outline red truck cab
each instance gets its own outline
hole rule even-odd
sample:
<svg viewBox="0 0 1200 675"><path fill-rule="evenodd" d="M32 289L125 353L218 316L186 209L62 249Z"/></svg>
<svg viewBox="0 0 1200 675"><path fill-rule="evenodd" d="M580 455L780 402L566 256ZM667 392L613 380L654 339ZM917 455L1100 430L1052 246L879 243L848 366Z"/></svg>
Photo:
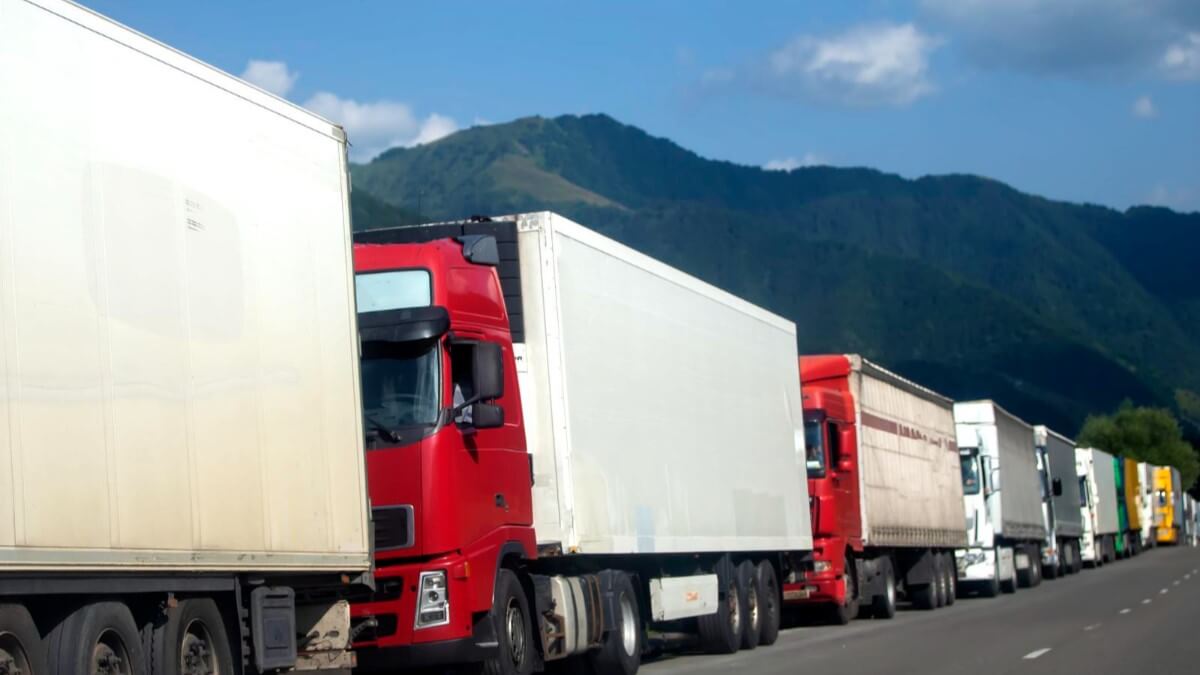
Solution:
<svg viewBox="0 0 1200 675"><path fill-rule="evenodd" d="M368 669L479 661L495 651L497 643L493 614L493 590L499 566L506 557L533 560L537 554L532 519L530 464L526 449L510 325L498 271L495 239L478 235L408 242L402 227L375 239L402 243L357 243L354 250L361 355L362 401L369 487L375 536L377 592L352 608L360 666Z"/></svg>
<svg viewBox="0 0 1200 675"><path fill-rule="evenodd" d="M813 542L813 570L806 575L801 588L786 589L785 599L794 602L823 604L836 614L852 612L847 601L856 595L847 587L857 581L847 568L847 561L863 551L857 452L857 433L853 395L849 387L851 363L844 355L800 356L808 483L811 507ZM843 623L853 616L838 617Z"/></svg>

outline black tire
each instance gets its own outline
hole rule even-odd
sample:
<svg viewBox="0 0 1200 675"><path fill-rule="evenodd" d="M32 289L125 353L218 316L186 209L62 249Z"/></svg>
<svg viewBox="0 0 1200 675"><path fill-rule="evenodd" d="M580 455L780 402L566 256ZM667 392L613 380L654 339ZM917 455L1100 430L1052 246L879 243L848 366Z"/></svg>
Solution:
<svg viewBox="0 0 1200 675"><path fill-rule="evenodd" d="M204 672L216 675L224 675L233 673L233 655L224 619L215 602L208 598L192 598L180 600L176 607L170 608L151 627L146 645L146 654L149 661L151 675L187 675L193 672Z"/></svg>
<svg viewBox="0 0 1200 675"><path fill-rule="evenodd" d="M782 615L781 596L777 578L774 568L769 561L761 561L756 568L756 573L761 592L760 599L760 607L761 627L759 639L759 644L765 646L772 645L777 641L782 621Z"/></svg>
<svg viewBox="0 0 1200 675"><path fill-rule="evenodd" d="M885 556L879 560L879 573L884 586L884 592L876 595L872 599L870 614L876 619L892 619L896 613L896 584L895 575L890 558Z"/></svg>
<svg viewBox="0 0 1200 675"><path fill-rule="evenodd" d="M741 649L751 650L757 647L760 641L761 629L761 601L763 594L754 564L748 560L744 560L737 566L737 585L745 597L745 609L741 642Z"/></svg>
<svg viewBox="0 0 1200 675"><path fill-rule="evenodd" d="M8 664L12 672L18 672L24 675L43 675L48 672L45 657L45 649L40 635L33 620L24 606L17 604L0 604L0 664Z"/></svg>
<svg viewBox="0 0 1200 675"><path fill-rule="evenodd" d="M846 598L844 603L840 605L831 605L829 609L830 621L837 625L846 625L859 615L859 580L854 559L847 554L844 564L844 581L846 592Z"/></svg>
<svg viewBox="0 0 1200 675"><path fill-rule="evenodd" d="M642 651L645 643L644 632L640 617L638 600L632 579L624 573L619 573L614 582L613 591L617 599L616 605L618 609L617 625L604 636L600 648L588 652L585 657L589 663L591 672L597 675L635 675L640 667Z"/></svg>
<svg viewBox="0 0 1200 675"><path fill-rule="evenodd" d="M953 553L943 553L943 568L945 572L946 582L946 606L951 606L955 604L957 597L957 569Z"/></svg>
<svg viewBox="0 0 1200 675"><path fill-rule="evenodd" d="M60 621L50 632L46 641L48 672L53 675L91 675L100 671L97 664L106 663L109 669L105 672L123 675L142 675L145 671L145 661L139 631L127 607L123 603L107 601L94 603L80 607Z"/></svg>
<svg viewBox="0 0 1200 675"><path fill-rule="evenodd" d="M481 670L486 675L530 675L534 667L532 617L524 591L515 572L502 568L497 572L491 616L499 645L496 655L483 662Z"/></svg>
<svg viewBox="0 0 1200 675"><path fill-rule="evenodd" d="M1083 568L1083 563L1081 551L1081 543L1077 540L1073 545L1074 565L1073 574L1079 574Z"/></svg>
<svg viewBox="0 0 1200 675"><path fill-rule="evenodd" d="M1040 571L1044 579L1053 580L1059 576L1059 563L1048 565L1039 565Z"/></svg>
<svg viewBox="0 0 1200 675"><path fill-rule="evenodd" d="M698 631L705 651L716 654L731 654L737 652L741 643L742 621L745 614L744 595L738 592L736 580L736 571L728 556L722 556L714 567L719 586L717 612L697 618Z"/></svg>
<svg viewBox="0 0 1200 675"><path fill-rule="evenodd" d="M946 581L944 567L940 554L933 553L934 580L933 584L934 596L934 610L943 607L946 603Z"/></svg>

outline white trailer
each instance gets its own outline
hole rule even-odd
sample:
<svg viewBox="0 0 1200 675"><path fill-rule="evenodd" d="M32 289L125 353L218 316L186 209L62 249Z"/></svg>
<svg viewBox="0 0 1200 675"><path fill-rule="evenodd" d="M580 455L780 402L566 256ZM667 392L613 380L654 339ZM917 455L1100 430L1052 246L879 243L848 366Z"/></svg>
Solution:
<svg viewBox="0 0 1200 675"><path fill-rule="evenodd" d="M980 477L980 489L974 494L964 494L968 540L968 547L957 552L958 582L981 587L985 595L993 595L1000 590L1012 593L1019 585L1034 586L1041 580L1040 551L1047 532L1044 521L1042 491L1034 445L1033 428L992 401L955 402L954 410L959 450L964 464L964 476L973 473Z"/></svg>
<svg viewBox="0 0 1200 675"><path fill-rule="evenodd" d="M1086 448L1076 448L1078 474L1082 485L1086 484L1088 503L1081 508L1085 529L1081 544L1081 560L1088 566L1100 566L1115 559L1115 537L1119 529L1116 487L1112 456L1098 449Z"/></svg>
<svg viewBox="0 0 1200 675"><path fill-rule="evenodd" d="M57 0L0 0L0 384L0 615L3 661L25 673L176 673L184 649L208 672L229 672L246 657L248 669L350 666L348 591L370 578L370 542L358 389L345 137L337 126L74 4ZM143 652L143 630L155 648Z"/></svg>
<svg viewBox="0 0 1200 675"><path fill-rule="evenodd" d="M804 468L803 426L794 324L555 214L537 213L516 217L525 341L515 346L528 443L534 466L534 523L539 541L576 555L701 553L705 552L811 550L812 542Z"/></svg>
<svg viewBox="0 0 1200 675"><path fill-rule="evenodd" d="M1034 427L1038 467L1043 493L1043 510L1047 533L1041 552L1042 573L1045 578L1054 578L1060 575L1077 573L1082 567L1080 552L1083 527L1080 510L1081 496L1076 473L1075 442L1041 424Z"/></svg>

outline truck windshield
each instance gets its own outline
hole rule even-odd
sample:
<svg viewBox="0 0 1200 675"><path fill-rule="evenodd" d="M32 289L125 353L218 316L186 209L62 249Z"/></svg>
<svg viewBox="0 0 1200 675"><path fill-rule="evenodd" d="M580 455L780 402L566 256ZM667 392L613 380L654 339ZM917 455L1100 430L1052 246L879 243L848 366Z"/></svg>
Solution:
<svg viewBox="0 0 1200 675"><path fill-rule="evenodd" d="M815 420L805 420L805 437L807 474L809 478L821 478L825 476L826 466L820 422Z"/></svg>
<svg viewBox="0 0 1200 675"><path fill-rule="evenodd" d="M962 450L960 457L961 461L962 485L964 494L972 495L980 493L982 485L979 468L978 450L974 448L967 448Z"/></svg>
<svg viewBox="0 0 1200 675"><path fill-rule="evenodd" d="M432 302L432 292L431 277L429 271L421 269L390 270L389 271L357 273L355 277L356 297L358 312L362 313L429 306Z"/></svg>
<svg viewBox="0 0 1200 675"><path fill-rule="evenodd" d="M364 418L368 434L375 434L395 443L410 442L406 437L413 431L436 425L440 411L440 344L437 340L409 343L391 343L369 342L363 345L361 366Z"/></svg>

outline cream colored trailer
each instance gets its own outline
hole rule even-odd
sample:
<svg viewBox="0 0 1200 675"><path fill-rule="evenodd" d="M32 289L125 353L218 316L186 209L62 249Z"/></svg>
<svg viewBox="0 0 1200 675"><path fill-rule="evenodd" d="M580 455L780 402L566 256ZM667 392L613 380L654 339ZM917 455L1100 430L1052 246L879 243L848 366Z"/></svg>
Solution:
<svg viewBox="0 0 1200 675"><path fill-rule="evenodd" d="M103 612L82 601L64 622L108 616L152 626L157 619L137 610L150 595L185 616L200 605L167 601L169 594L198 593L228 618L250 609L250 631L277 619L289 621L291 645L258 645L253 657L277 664L295 663L295 633L313 612L349 626L345 602L306 607L301 600L313 586L338 588L370 571L370 542L358 391L345 135L337 126L73 3L56 0L0 0L0 468L0 592L35 608L44 592L72 606L73 592L114 597ZM78 646L60 643L58 660Z"/></svg>

